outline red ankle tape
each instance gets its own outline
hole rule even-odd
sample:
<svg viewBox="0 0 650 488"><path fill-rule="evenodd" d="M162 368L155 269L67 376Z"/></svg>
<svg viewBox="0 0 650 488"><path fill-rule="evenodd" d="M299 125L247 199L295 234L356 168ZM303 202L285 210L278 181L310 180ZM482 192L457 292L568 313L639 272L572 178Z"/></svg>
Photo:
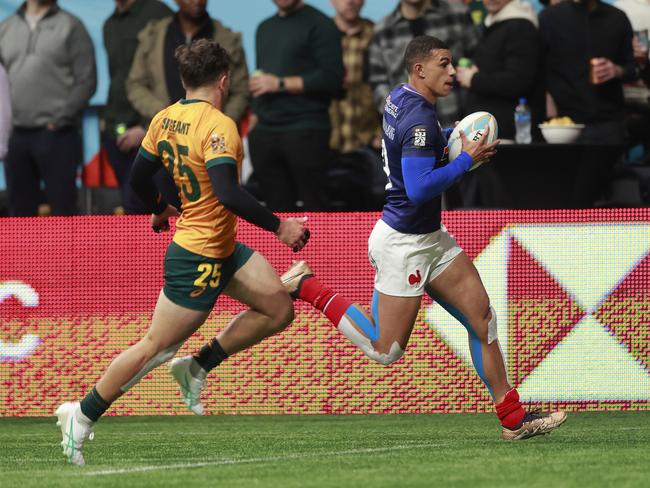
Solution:
<svg viewBox="0 0 650 488"><path fill-rule="evenodd" d="M323 286L317 278L312 276L305 279L301 282L298 292L298 296L300 299L308 302L315 306L317 306L315 302L318 300L319 296L323 290Z"/></svg>
<svg viewBox="0 0 650 488"><path fill-rule="evenodd" d="M351 305L349 301L340 295L336 293L326 306L324 312L328 319L337 327L342 317Z"/></svg>
<svg viewBox="0 0 650 488"><path fill-rule="evenodd" d="M498 418L503 426L509 429L514 429L518 427L523 420L525 413L519 400L519 396L516 389L508 391L503 401L495 406Z"/></svg>
<svg viewBox="0 0 650 488"><path fill-rule="evenodd" d="M326 287L315 277L311 277L304 280L301 284L298 294L299 298L310 303L316 308L324 313L333 324L337 326L342 316L351 304L349 301L335 292L330 288Z"/></svg>

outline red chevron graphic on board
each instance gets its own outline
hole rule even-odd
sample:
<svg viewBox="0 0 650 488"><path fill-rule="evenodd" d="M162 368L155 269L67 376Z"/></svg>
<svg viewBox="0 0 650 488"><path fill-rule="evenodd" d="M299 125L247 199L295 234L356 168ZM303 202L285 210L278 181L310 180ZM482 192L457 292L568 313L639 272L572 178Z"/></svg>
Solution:
<svg viewBox="0 0 650 488"><path fill-rule="evenodd" d="M616 289L612 291L608 297L604 299L601 305L594 315L600 323L608 327L620 342L626 345L627 349L650 371L650 256L648 253L639 263L622 281Z"/></svg>
<svg viewBox="0 0 650 488"><path fill-rule="evenodd" d="M508 343L510 363L509 368L510 375L516 385L521 383L587 313L573 300L561 286L538 261L513 238L511 238L507 280L508 294L508 316L509 332Z"/></svg>

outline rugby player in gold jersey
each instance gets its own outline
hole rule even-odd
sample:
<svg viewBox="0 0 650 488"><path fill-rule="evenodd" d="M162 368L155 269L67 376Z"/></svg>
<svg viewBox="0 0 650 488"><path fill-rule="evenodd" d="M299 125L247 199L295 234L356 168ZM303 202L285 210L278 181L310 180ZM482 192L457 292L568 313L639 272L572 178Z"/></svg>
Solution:
<svg viewBox="0 0 650 488"><path fill-rule="evenodd" d="M201 381L206 371L228 356L237 353L282 330L294 319L293 303L274 270L263 256L236 240L238 216L276 235L281 242L297 251L306 244L309 234L304 225L307 218L280 219L261 205L239 185L239 173L243 157L242 143L235 123L220 111L228 92L229 82L229 59L224 49L212 40L199 40L188 46L180 46L175 53L187 97L159 112L152 121L133 166L131 184L136 193L152 212L151 224L155 231L169 230L168 218L178 216L176 209L164 202L151 179L161 164L171 173L179 190L183 210L176 224L176 231L165 256L164 269L165 282L158 299L150 328L145 337L115 358L96 385L81 402L66 402L59 406L56 413L63 437L62 450L72 464L84 465L81 447L92 431L93 425L111 404L157 366L171 359L182 345L206 320L219 294L223 293L249 306L248 310L238 316L193 358L184 358L175 369L187 377L174 375L181 385L186 385L186 403L192 408L188 382Z"/></svg>

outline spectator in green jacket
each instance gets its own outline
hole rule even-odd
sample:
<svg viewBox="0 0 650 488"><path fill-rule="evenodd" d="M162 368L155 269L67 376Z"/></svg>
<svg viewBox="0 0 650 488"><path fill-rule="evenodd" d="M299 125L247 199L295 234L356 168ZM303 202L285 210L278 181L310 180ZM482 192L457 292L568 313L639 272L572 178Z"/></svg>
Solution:
<svg viewBox="0 0 650 488"><path fill-rule="evenodd" d="M102 115L102 145L106 151L119 183L123 208L128 214L146 213L142 204L132 191L128 181L132 165L145 133L144 123L140 115L127 98L126 82L138 44L138 35L149 22L171 16L174 12L159 0L116 0L116 9L103 25L103 38L108 60L110 83L107 103ZM177 191L169 173L162 168L154 179L165 200L179 205Z"/></svg>
<svg viewBox="0 0 650 488"><path fill-rule="evenodd" d="M93 44L81 21L57 5L56 0L27 0L16 13L0 23L0 63L4 65L8 73L13 111L13 131L10 139L5 165L10 211L13 216L37 216L41 195L41 181L45 182L45 196L53 215L74 215L77 211L77 195L76 182L77 170L82 158L82 144L79 126L83 111L96 88L96 70Z"/></svg>
<svg viewBox="0 0 650 488"><path fill-rule="evenodd" d="M257 72L250 80L250 89L253 96L253 110L257 123L249 137L249 146L255 181L259 186L258 195L272 211L291 211L297 209L297 202L302 202L303 210L324 210L327 206L324 184L329 157L330 128L329 107L331 100L342 91L344 70L342 62L341 35L334 22L323 13L299 0L273 0L278 8L278 13L258 25L256 36Z"/></svg>

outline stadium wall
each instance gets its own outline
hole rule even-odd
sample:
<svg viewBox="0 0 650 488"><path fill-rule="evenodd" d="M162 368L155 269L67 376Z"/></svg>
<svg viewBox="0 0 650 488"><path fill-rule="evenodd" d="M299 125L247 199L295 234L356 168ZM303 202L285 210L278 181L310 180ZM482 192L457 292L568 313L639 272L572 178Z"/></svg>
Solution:
<svg viewBox="0 0 650 488"><path fill-rule="evenodd" d="M452 212L443 215L444 223L477 266L499 317L499 334L511 377L525 401L548 409L551 405L576 410L650 410L650 209L617 210L500 211ZM0 416L50 416L59 402L84 396L114 356L145 333L162 283L162 258L172 234L154 235L144 217L90 217L0 220ZM297 303L297 319L287 331L227 360L211 375L205 393L206 408L212 414L485 412L492 409L490 398L472 369L464 328L426 298L405 357L388 368L372 363L344 340L319 312ZM366 257L366 239L378 215L374 213L311 214L308 221L314 237L299 256L283 248L271 235L241 223L239 239L263 253L280 273L297 257L307 259L321 279L366 306L371 298L373 273ZM187 415L164 366L150 375L111 409L114 415ZM226 324L243 307L223 296L206 324L183 348L180 354L192 352Z"/></svg>

